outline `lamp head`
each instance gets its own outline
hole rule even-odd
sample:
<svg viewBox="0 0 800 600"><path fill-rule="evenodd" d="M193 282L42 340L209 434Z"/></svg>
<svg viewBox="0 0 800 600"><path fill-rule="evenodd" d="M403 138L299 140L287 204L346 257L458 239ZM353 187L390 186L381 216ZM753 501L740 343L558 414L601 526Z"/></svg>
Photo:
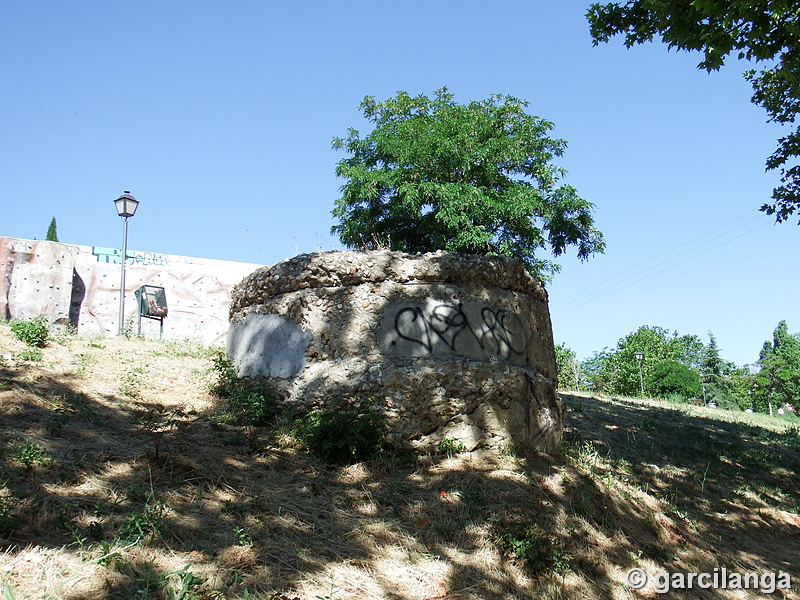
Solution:
<svg viewBox="0 0 800 600"><path fill-rule="evenodd" d="M132 196L129 191L125 191L123 195L122 195L114 201L119 216L127 218L134 215L138 205L139 201Z"/></svg>

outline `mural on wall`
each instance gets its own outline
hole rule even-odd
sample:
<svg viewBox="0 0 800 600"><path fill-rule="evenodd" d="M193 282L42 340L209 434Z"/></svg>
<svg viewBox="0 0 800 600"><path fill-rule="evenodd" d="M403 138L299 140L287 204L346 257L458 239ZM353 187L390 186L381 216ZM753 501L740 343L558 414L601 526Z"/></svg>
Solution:
<svg viewBox="0 0 800 600"><path fill-rule="evenodd" d="M430 299L421 304L389 306L384 313L378 339L384 352L396 355L420 356L434 354L460 354L468 357L501 359L519 365L525 365L528 340L530 336L530 326L517 315L504 309L498 309L478 301L439 301Z"/></svg>
<svg viewBox="0 0 800 600"><path fill-rule="evenodd" d="M115 335L119 330L119 277L122 255L119 249L64 244L53 242L0 237L0 272L7 276L0 278L0 318L29 318L39 314L47 315L51 322L75 327L81 335ZM126 296L124 324L132 324L136 331L137 303L133 291L146 284L166 289L170 299L169 319L164 320L164 339L193 339L208 345L223 344L227 333L227 316L232 286L260 265L136 251L129 251L126 258ZM143 324L142 334L151 337L161 336L160 328Z"/></svg>

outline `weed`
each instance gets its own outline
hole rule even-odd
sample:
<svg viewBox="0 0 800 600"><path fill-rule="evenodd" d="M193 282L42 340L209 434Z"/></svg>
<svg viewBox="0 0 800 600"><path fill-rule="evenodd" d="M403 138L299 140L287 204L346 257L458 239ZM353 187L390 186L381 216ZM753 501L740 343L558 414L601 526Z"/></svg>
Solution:
<svg viewBox="0 0 800 600"><path fill-rule="evenodd" d="M142 376L144 373L144 368L140 366L135 366L130 369L125 371L119 378L119 390L121 394L130 398L133 399L139 398L142 386Z"/></svg>
<svg viewBox="0 0 800 600"><path fill-rule="evenodd" d="M121 335L130 340L137 337L135 332L134 323L134 317L130 315L125 321L120 331Z"/></svg>
<svg viewBox="0 0 800 600"><path fill-rule="evenodd" d="M117 571L132 580L132 585L127 589L118 589L111 590L111 597L123 597L144 600L161 596L167 590L168 582L168 574L160 573L152 563L145 563L139 566L123 561L118 561L115 565Z"/></svg>
<svg viewBox="0 0 800 600"><path fill-rule="evenodd" d="M480 507L484 502L484 496L479 490L465 490L456 492L468 516L474 516L477 514Z"/></svg>
<svg viewBox="0 0 800 600"><path fill-rule="evenodd" d="M253 535L251 530L242 527L236 526L233 530L235 542L237 545L244 546L249 546L253 544Z"/></svg>
<svg viewBox="0 0 800 600"><path fill-rule="evenodd" d="M488 520L493 524L495 532L495 543L506 554L515 558L523 563L530 574L536 576L549 572L565 574L570 571L570 562L572 555L561 547L556 546L550 538L544 534L539 526L535 523L520 523L512 525L502 526L500 517L492 517Z"/></svg>
<svg viewBox="0 0 800 600"><path fill-rule="evenodd" d="M205 347L198 343L194 343L189 341L162 341L164 347L163 351L156 351L155 356L164 356L172 358L181 358L185 357L205 359L210 358L217 353L216 349Z"/></svg>
<svg viewBox="0 0 800 600"><path fill-rule="evenodd" d="M29 346L39 348L46 347L49 335L49 330L46 316L39 315L28 320L13 320L11 323L11 329L12 333L15 337Z"/></svg>
<svg viewBox="0 0 800 600"><path fill-rule="evenodd" d="M456 439L450 438L444 438L438 443L437 447L438 451L446 454L451 457L466 450L466 448L462 442Z"/></svg>
<svg viewBox="0 0 800 600"><path fill-rule="evenodd" d="M519 451L516 446L512 443L504 444L500 449L500 455L504 457L513 458L519 458Z"/></svg>
<svg viewBox="0 0 800 600"><path fill-rule="evenodd" d="M48 466L51 464L52 460L42 445L29 439L27 439L17 445L11 450L10 455L24 466L26 470L31 470L35 465Z"/></svg>
<svg viewBox="0 0 800 600"><path fill-rule="evenodd" d="M168 600L189 600L195 598L199 598L197 589L205 583L204 579L192 573L188 570L191 564L189 564L176 571L165 575L165 579L177 578L180 586L178 590L167 589L167 596Z"/></svg>
<svg viewBox="0 0 800 600"><path fill-rule="evenodd" d="M351 400L351 404L312 410L296 420L295 432L308 448L323 459L351 464L369 459L377 454L382 444L383 436L381 425L383 421L382 415L373 408L369 399L363 400Z"/></svg>
<svg viewBox="0 0 800 600"><path fill-rule="evenodd" d="M122 558L122 556L119 552L112 550L112 543L105 540L100 540L99 544L101 548L101 555L93 560L104 567L108 567L114 565L116 561Z"/></svg>
<svg viewBox="0 0 800 600"><path fill-rule="evenodd" d="M594 467L600 460L600 454L599 450L595 444L589 441L584 441L579 443L568 445L565 449L566 454L574 458L577 464L590 469Z"/></svg>
<svg viewBox="0 0 800 600"><path fill-rule="evenodd" d="M166 504L156 499L151 478L150 487L146 495L144 506L141 511L131 512L117 537L120 542L138 543L142 541L158 538L164 538L169 530L169 523L166 518L167 508Z"/></svg>
<svg viewBox="0 0 800 600"><path fill-rule="evenodd" d="M252 425L264 425L276 416L277 411L274 394L271 389L262 382L238 377L236 370L228 360L223 351L217 349L212 356L212 371L215 375L214 380L209 386L210 391L217 396L228 399L229 408L234 413L243 414Z"/></svg>
<svg viewBox="0 0 800 600"><path fill-rule="evenodd" d="M163 444L169 434L177 430L182 423L181 418L186 415L183 410L179 408L172 411L165 416L162 416L157 408L151 408L145 415L137 420L137 424L150 434L153 443L154 457L156 461L160 461L160 451Z"/></svg>
<svg viewBox="0 0 800 600"><path fill-rule="evenodd" d="M15 358L20 361L29 362L42 362L43 356L41 349L36 347L30 347L32 348L27 348L21 351L15 355Z"/></svg>
<svg viewBox="0 0 800 600"><path fill-rule="evenodd" d="M166 505L160 502L147 503L141 511L131 513L120 531L118 538L120 542L137 542L149 539L164 537L168 530L168 524L165 518L166 509Z"/></svg>
<svg viewBox="0 0 800 600"><path fill-rule="evenodd" d="M78 377L84 377L87 373L87 369L90 364L94 362L94 358L90 355L84 354L77 354L73 357L72 364L76 365L76 370L75 375Z"/></svg>

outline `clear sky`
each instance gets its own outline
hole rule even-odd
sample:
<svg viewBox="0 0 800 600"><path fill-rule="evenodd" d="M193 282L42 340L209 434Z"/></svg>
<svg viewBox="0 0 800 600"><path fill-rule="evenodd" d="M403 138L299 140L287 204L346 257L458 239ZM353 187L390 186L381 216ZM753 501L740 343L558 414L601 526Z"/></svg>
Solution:
<svg viewBox="0 0 800 600"><path fill-rule="evenodd" d="M585 358L645 324L703 338L713 331L726 360L751 364L779 321L787 319L790 331L800 331L797 261L800 237L796 221L778 226L756 209L769 198L778 174L765 172L764 163L783 131L750 102L751 89L740 75L747 65L732 63L716 74L696 70L699 56L670 52L659 43L625 49L620 39L593 48L584 15L591 0L481 2L469 1L236 2L4 0L0 5L0 235L44 239L51 217L56 217L60 242L119 248L122 226L111 201L127 189L142 203L129 224L129 249L271 265L297 253L342 248L329 231L340 184L333 171L341 155L331 149L331 139L350 128L369 130L357 107L366 94L383 100L401 89L415 95L447 86L459 102L483 99L496 92L529 100L529 112L556 124L553 134L570 142L560 162L581 196L595 204L595 219L607 242L607 252L581 264L571 254L548 287L555 337Z"/></svg>

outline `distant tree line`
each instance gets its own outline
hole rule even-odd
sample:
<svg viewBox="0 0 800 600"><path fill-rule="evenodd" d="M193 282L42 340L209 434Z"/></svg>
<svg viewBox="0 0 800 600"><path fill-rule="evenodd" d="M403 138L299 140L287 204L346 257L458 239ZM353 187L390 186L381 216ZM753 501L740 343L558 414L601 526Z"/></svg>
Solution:
<svg viewBox="0 0 800 600"><path fill-rule="evenodd" d="M559 388L630 397L654 397L716 405L721 408L773 413L787 404L795 404L800 396L800 334L789 333L786 321L781 321L773 332L772 340L765 342L755 365L738 366L722 358L714 335L709 333L709 343L704 343L695 335L679 335L661 327L643 326L619 340L615 349L606 348L583 360L578 360L575 352L562 343L555 347Z"/></svg>

